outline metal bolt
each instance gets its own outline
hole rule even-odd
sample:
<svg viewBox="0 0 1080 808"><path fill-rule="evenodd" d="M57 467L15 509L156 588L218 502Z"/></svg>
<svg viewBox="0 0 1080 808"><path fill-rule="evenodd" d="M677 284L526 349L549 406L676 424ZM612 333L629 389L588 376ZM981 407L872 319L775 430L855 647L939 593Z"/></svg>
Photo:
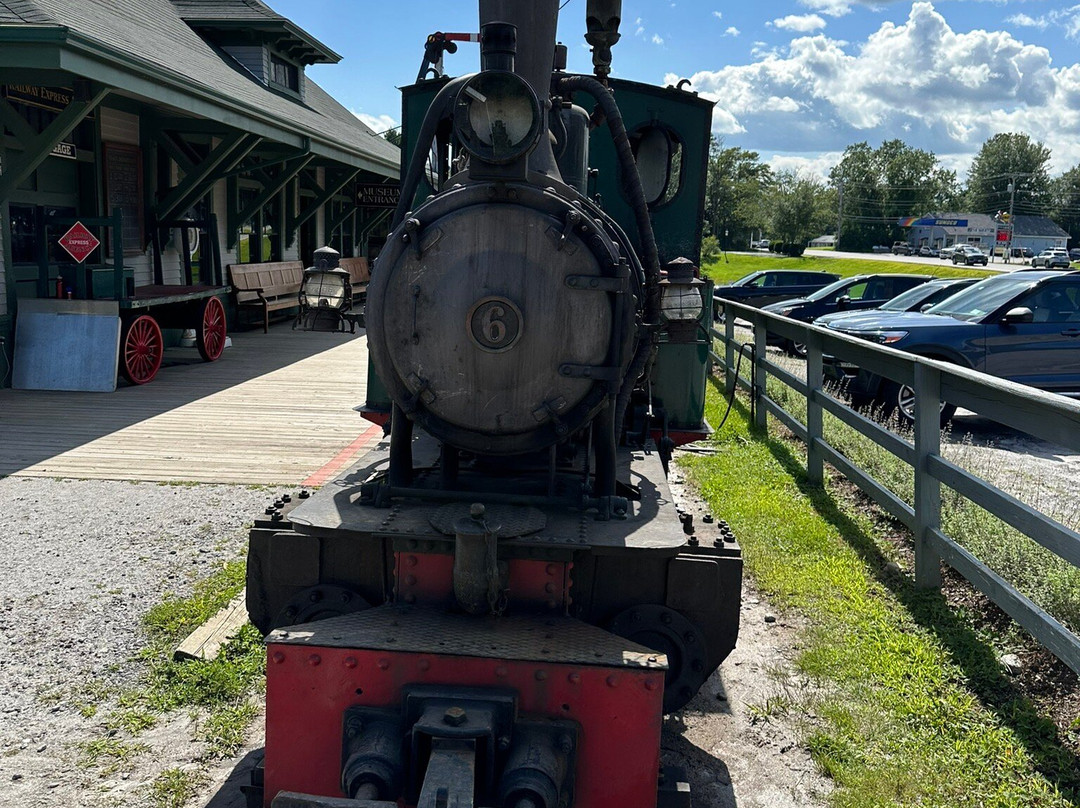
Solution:
<svg viewBox="0 0 1080 808"><path fill-rule="evenodd" d="M283 503L289 503L293 500L290 494L286 493L287 494L283 494L280 498Z"/></svg>
<svg viewBox="0 0 1080 808"><path fill-rule="evenodd" d="M345 667L351 669L356 668L358 663L356 657L349 656L344 659L343 663Z"/></svg>
<svg viewBox="0 0 1080 808"><path fill-rule="evenodd" d="M429 670L431 665L430 661L425 659L421 659L418 663L418 669L423 672Z"/></svg>
<svg viewBox="0 0 1080 808"><path fill-rule="evenodd" d="M280 512L274 511L271 517L271 521L279 521L282 519L282 515Z"/></svg>
<svg viewBox="0 0 1080 808"><path fill-rule="evenodd" d="M485 513L485 506L481 503L474 503L470 505L470 516L474 519L480 519L484 517Z"/></svg>
<svg viewBox="0 0 1080 808"><path fill-rule="evenodd" d="M284 503L282 499L276 499L273 504L275 508L279 508L283 507Z"/></svg>
<svg viewBox="0 0 1080 808"><path fill-rule="evenodd" d="M464 724L467 719L467 713L462 707L454 706L447 709L443 719L444 723L450 726L458 727Z"/></svg>
<svg viewBox="0 0 1080 808"><path fill-rule="evenodd" d="M511 742L509 736L500 736L497 741L498 749L501 751L507 751L510 747Z"/></svg>
<svg viewBox="0 0 1080 808"><path fill-rule="evenodd" d="M279 651L273 653L272 660L277 664L282 664L285 660L285 654Z"/></svg>
<svg viewBox="0 0 1080 808"><path fill-rule="evenodd" d="M416 576L410 574L406 576L405 581L406 585L412 586L416 584L417 580Z"/></svg>
<svg viewBox="0 0 1080 808"><path fill-rule="evenodd" d="M580 684L581 680L581 674L574 672L576 673L571 673L567 676L569 683L574 684Z"/></svg>
<svg viewBox="0 0 1080 808"><path fill-rule="evenodd" d="M542 681L546 680L548 675L546 671L541 669L535 671L534 677L538 681Z"/></svg>
<svg viewBox="0 0 1080 808"><path fill-rule="evenodd" d="M608 686L613 688L617 686L618 682L618 678L613 674L607 677L606 682Z"/></svg>
<svg viewBox="0 0 1080 808"><path fill-rule="evenodd" d="M322 600L323 595L321 591L317 590L309 594L309 601L312 603L317 603Z"/></svg>
<svg viewBox="0 0 1080 808"><path fill-rule="evenodd" d="M646 680L645 684L645 688L650 691L655 691L657 688L657 683L653 680Z"/></svg>
<svg viewBox="0 0 1080 808"><path fill-rule="evenodd" d="M312 666L318 666L321 662L321 657L317 654L311 654L308 659L308 664Z"/></svg>
<svg viewBox="0 0 1080 808"><path fill-rule="evenodd" d="M661 622L666 625L671 624L673 619L670 613L664 612L666 613L661 614Z"/></svg>
<svg viewBox="0 0 1080 808"><path fill-rule="evenodd" d="M499 677L506 677L508 674L508 669L504 666L498 666L495 670L495 675Z"/></svg>
<svg viewBox="0 0 1080 808"><path fill-rule="evenodd" d="M573 741L569 735L563 733L558 740L558 749L564 754L569 754L573 749Z"/></svg>
<svg viewBox="0 0 1080 808"><path fill-rule="evenodd" d="M273 506L269 506L265 509L264 513L267 515L272 515L276 512Z"/></svg>
<svg viewBox="0 0 1080 808"><path fill-rule="evenodd" d="M377 662L377 667L381 670L385 670L389 669L390 665L390 661L385 658L380 658Z"/></svg>
<svg viewBox="0 0 1080 808"><path fill-rule="evenodd" d="M298 495L300 499L305 499L310 497L310 493L305 489L300 491Z"/></svg>

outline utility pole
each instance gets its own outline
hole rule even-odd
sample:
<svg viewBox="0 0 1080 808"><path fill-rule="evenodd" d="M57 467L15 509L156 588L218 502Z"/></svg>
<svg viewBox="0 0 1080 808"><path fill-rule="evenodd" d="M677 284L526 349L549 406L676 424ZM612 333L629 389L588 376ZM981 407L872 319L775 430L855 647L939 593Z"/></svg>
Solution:
<svg viewBox="0 0 1080 808"><path fill-rule="evenodd" d="M1010 195L1009 215L1008 224L1005 261L1006 263L1010 263L1014 229L1013 218L1016 184L1014 176L1010 181L1008 188Z"/></svg>
<svg viewBox="0 0 1080 808"><path fill-rule="evenodd" d="M838 213L836 235L836 242L833 250L839 250L840 246L841 229L843 213L843 182L841 179L838 183Z"/></svg>

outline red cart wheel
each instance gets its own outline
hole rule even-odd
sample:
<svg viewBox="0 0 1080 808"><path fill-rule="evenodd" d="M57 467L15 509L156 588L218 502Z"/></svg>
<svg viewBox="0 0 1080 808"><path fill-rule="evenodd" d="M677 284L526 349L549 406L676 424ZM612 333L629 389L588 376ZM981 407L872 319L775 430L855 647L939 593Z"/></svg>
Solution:
<svg viewBox="0 0 1080 808"><path fill-rule="evenodd" d="M196 340L198 350L203 359L209 362L217 360L224 351L226 336L226 320L224 308L220 300L216 297L211 297L206 299L199 328L197 329Z"/></svg>
<svg viewBox="0 0 1080 808"><path fill-rule="evenodd" d="M161 330L155 319L149 315L142 315L127 324L121 343L120 370L125 379L134 384L144 384L150 382L156 375L161 365L163 356L163 339Z"/></svg>

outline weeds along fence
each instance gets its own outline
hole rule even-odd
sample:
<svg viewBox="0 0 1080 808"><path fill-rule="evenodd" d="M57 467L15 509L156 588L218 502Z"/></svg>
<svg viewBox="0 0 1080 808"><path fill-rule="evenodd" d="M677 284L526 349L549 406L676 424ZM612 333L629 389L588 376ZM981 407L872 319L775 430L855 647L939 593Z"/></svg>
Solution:
<svg viewBox="0 0 1080 808"><path fill-rule="evenodd" d="M914 576L916 587L940 590L942 561L964 577L1073 670L1080 673L1080 639L1070 629L943 530L943 487L950 498L958 494L1048 550L1076 581L1080 581L1080 534L1048 514L1021 501L992 483L943 457L940 405L944 401L1051 443L1080 451L1080 403L939 361L916 356L735 303L717 300L723 330L710 330L722 353L710 353L714 366L722 369L728 394L737 386L749 393L755 426L766 431L770 414L806 444L806 469L811 482L822 484L826 461L911 531L914 538ZM915 408L912 441L852 408L824 385L823 356L833 356L914 390ZM824 422L826 413L907 465L914 479L909 502L875 478L872 472L826 440ZM806 379L779 364L765 350L770 336L806 345ZM736 318L752 330L751 338L736 339ZM782 405L805 411L805 423ZM770 395L769 380L780 382L782 387Z"/></svg>

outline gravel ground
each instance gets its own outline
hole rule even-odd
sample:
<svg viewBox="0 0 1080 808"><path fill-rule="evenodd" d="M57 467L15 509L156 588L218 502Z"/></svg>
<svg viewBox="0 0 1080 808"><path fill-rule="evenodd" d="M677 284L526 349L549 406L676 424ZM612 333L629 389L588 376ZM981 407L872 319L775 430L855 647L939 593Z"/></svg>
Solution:
<svg viewBox="0 0 1080 808"><path fill-rule="evenodd" d="M9 503L0 513L0 535L5 536L8 561L0 581L0 805L4 808L147 805L140 781L191 756L184 747L191 735L183 715L140 738L155 748L176 749L176 759L143 760L138 774L118 772L106 778L79 763L78 744L106 736L100 717L84 718L78 707L89 689L114 693L135 681L140 667L130 660L145 645L140 618L167 593L188 594L193 581L239 555L246 542L246 524L264 507L272 492L232 486L183 486L105 481L74 481L10 477L0 479L0 499Z"/></svg>

